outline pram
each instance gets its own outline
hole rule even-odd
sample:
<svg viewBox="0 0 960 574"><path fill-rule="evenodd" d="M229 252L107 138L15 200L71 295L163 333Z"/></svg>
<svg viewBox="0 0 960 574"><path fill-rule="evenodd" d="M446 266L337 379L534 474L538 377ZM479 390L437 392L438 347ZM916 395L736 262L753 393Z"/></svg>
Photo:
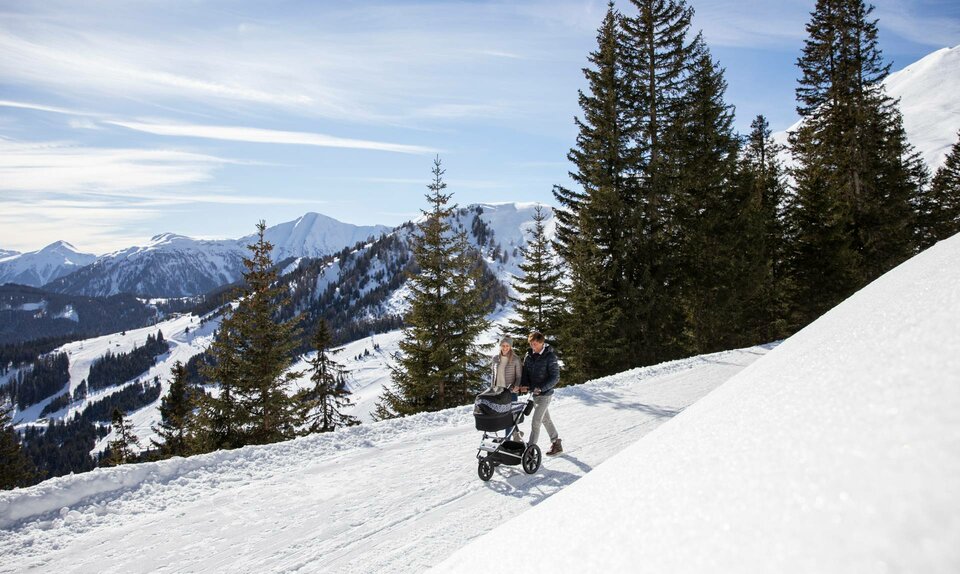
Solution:
<svg viewBox="0 0 960 574"><path fill-rule="evenodd" d="M512 435L524 418L532 411L534 404L531 399L525 403L512 401L512 394L507 388L500 392L489 390L477 396L475 403L474 413L476 428L484 433L477 455L478 463L478 475L485 482L492 478L495 466L520 464L526 474L533 474L539 469L542 459L541 449L535 444L527 445L523 442L512 440ZM503 436L498 435L499 431L503 431Z"/></svg>

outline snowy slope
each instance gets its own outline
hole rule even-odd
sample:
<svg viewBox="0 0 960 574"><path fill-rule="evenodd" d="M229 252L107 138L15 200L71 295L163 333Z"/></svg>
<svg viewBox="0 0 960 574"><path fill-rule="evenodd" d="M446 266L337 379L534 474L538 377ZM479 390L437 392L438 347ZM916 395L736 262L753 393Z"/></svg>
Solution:
<svg viewBox="0 0 960 574"><path fill-rule="evenodd" d="M146 327L70 343L58 348L56 352L67 352L70 363L70 381L65 390L72 394L88 375L92 364L109 351L113 353L128 353L136 346L143 346L148 336L162 331L170 348L169 352L157 358L157 364L138 378L142 381L148 381L158 376L162 386L162 394L166 394L171 376L171 370L176 361L187 362L189 358L205 349L211 342L213 333L219 324L219 319L208 321L201 325L197 316L183 315ZM49 419L67 420L93 403L135 381L131 380L122 385L90 393L85 400L78 401L40 420L40 414L45 406L63 391L15 413L13 419L18 428L38 422L42 425ZM134 431L141 439L141 443L147 447L153 434L149 425L159 421L159 399L152 404L134 413L130 417L134 423ZM112 437L108 437L101 443L106 444Z"/></svg>
<svg viewBox="0 0 960 574"><path fill-rule="evenodd" d="M440 566L441 572L482 572L489 547L517 532L544 531L538 546L538 570L549 572L627 572L641 565L650 572L960 572L960 306L960 234L942 242L892 270L807 327L656 432L621 452L559 495L473 542Z"/></svg>
<svg viewBox="0 0 960 574"><path fill-rule="evenodd" d="M921 155L933 173L945 160L946 155L957 140L960 127L960 45L952 48L944 48L934 52L896 72L890 74L884 81L887 95L900 101L900 108L908 140ZM799 128L799 121L785 131L774 133L774 140L783 145L787 145L787 133ZM783 157L786 164L791 165L789 153L785 152Z"/></svg>
<svg viewBox="0 0 960 574"><path fill-rule="evenodd" d="M30 488L0 493L0 572L318 572L412 572L435 564L470 540L551 497L712 390L766 352L760 347L709 355L636 370L576 387L557 390L552 412L568 447L564 456L546 460L540 471L528 476L515 467L500 468L488 484L477 479L475 453L479 438L468 407L371 424L279 444L108 469L53 479ZM510 533L503 541L517 539Z"/></svg>
<svg viewBox="0 0 960 574"><path fill-rule="evenodd" d="M92 263L97 257L92 254L81 253L70 244L64 241L57 241L37 251L25 253L10 252L6 255L0 250L0 284L13 283L38 287Z"/></svg>

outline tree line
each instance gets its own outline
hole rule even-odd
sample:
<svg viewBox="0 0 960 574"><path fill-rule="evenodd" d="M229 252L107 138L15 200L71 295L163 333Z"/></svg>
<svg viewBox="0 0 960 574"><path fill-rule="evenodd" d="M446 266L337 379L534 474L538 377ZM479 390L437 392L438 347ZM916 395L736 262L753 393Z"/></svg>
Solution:
<svg viewBox="0 0 960 574"><path fill-rule="evenodd" d="M745 137L733 131L733 107L725 102L726 83L701 34L691 32L693 9L681 0L631 0L633 15L621 14L611 2L584 72L588 88L580 93L577 142L568 155L574 187L555 186L557 233L553 248L566 265L566 279L538 287L551 303L538 319L524 318L523 326L543 328L559 340L568 382L576 382L684 356L761 343L787 337L883 273L929 245L958 231L957 188L945 173L957 166L949 161L930 187L926 166L906 138L897 103L884 93L883 82L889 71L878 47L876 20L861 0L818 0L807 28L808 38L797 64L801 74L796 92L801 125L788 139L795 166L786 170L765 116L757 116Z"/></svg>

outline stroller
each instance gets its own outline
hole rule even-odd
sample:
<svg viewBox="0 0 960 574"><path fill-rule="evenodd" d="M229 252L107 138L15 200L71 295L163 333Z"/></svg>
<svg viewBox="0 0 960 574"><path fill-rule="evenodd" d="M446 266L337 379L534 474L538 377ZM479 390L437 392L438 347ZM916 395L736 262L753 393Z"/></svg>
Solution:
<svg viewBox="0 0 960 574"><path fill-rule="evenodd" d="M524 418L532 411L534 404L532 400L528 400L526 404L512 401L512 394L507 388L500 392L489 390L477 396L475 403L474 413L476 428L484 433L477 455L478 463L478 476L485 482L492 478L495 466L520 464L526 474L533 474L539 469L542 459L541 449L535 444L528 445L511 439L512 435ZM504 436L499 436L499 431L504 431Z"/></svg>

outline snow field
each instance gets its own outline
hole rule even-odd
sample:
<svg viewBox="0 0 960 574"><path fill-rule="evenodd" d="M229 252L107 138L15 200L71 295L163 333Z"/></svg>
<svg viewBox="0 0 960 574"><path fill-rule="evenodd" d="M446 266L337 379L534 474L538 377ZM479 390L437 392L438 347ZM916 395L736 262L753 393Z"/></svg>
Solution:
<svg viewBox="0 0 960 574"><path fill-rule="evenodd" d="M360 426L274 445L246 448L188 458L105 469L51 480L30 488L0 494L0 572L58 571L143 572L221 571L242 572L398 572L422 570L442 560L460 546L547 499L687 407L767 351L756 347L677 361L558 390L551 411L567 447L563 456L546 459L540 471L528 476L517 467L499 467L488 484L477 478L475 453L481 434L474 430L471 406Z"/></svg>

